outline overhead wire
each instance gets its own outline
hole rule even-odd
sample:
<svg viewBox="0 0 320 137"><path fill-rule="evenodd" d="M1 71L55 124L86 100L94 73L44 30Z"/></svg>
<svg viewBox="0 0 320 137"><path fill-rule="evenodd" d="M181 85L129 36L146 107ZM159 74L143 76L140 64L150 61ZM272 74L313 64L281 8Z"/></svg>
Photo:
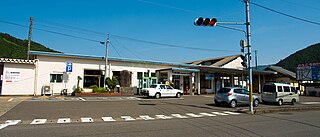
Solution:
<svg viewBox="0 0 320 137"><path fill-rule="evenodd" d="M320 11L320 8L318 8L311 6L299 3L294 2L287 0L281 0L284 2L294 5L303 7L315 10Z"/></svg>
<svg viewBox="0 0 320 137"><path fill-rule="evenodd" d="M210 51L216 51L231 52L236 52L232 50L222 50L214 49L204 48L190 47L178 45L168 44L156 42L143 40L139 39L136 39L122 36L110 34L110 36L116 37L119 38L128 40L137 42L146 43L154 45L165 46L165 47L178 48L182 48L192 50Z"/></svg>
<svg viewBox="0 0 320 137"><path fill-rule="evenodd" d="M59 32L48 30L39 28L33 27L34 30L37 30L49 33L60 35L74 38L85 40L93 42L100 42L102 41L86 38L72 35ZM8 24L17 26L27 28L29 28L29 26L23 25L16 23L15 23L8 21L0 20L0 22Z"/></svg>
<svg viewBox="0 0 320 137"><path fill-rule="evenodd" d="M251 4L264 9L278 14L291 18L301 21L316 25L320 25L320 23L318 22L313 21L302 18L287 14L288 13L285 13L269 8L256 3L250 1L250 5Z"/></svg>

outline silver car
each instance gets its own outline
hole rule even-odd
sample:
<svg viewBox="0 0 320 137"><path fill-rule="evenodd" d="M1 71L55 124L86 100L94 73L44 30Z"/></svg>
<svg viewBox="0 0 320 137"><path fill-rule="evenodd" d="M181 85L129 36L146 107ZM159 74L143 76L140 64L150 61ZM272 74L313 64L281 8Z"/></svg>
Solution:
<svg viewBox="0 0 320 137"><path fill-rule="evenodd" d="M214 103L217 105L219 105L223 103L227 103L230 107L234 108L235 107L239 104L250 104L249 101L249 91L246 89L238 87L226 87L217 91L217 92L214 98ZM253 103L254 107L257 107L259 104L259 97L254 95L253 96Z"/></svg>

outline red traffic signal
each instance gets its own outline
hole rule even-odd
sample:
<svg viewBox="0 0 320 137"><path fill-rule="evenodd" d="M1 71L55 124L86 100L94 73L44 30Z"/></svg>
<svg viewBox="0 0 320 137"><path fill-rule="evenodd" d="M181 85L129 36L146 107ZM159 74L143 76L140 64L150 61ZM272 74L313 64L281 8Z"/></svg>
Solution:
<svg viewBox="0 0 320 137"><path fill-rule="evenodd" d="M196 19L194 23L195 26L215 26L217 22L217 19L215 18L209 19L211 18L205 18L205 19L201 17L200 17Z"/></svg>

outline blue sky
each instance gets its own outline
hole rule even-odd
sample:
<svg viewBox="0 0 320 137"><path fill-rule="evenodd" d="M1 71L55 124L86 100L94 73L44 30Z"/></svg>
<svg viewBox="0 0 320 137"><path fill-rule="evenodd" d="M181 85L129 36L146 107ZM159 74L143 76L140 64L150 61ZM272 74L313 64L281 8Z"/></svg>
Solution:
<svg viewBox="0 0 320 137"><path fill-rule="evenodd" d="M109 47L109 56L175 62L184 62L201 59L240 54L240 50L239 41L245 38L244 33L219 27L198 27L193 25L193 21L198 17L213 17L217 18L219 22L245 22L245 9L244 4L238 0L123 0L56 0L52 1L30 0L9 0L1 2L0 15L0 19L11 22L28 26L30 16L34 17L32 40L42 44L52 49L68 53L93 55L104 56L105 52L105 47L98 42L91 41L63 36L37 30L42 29L89 39L97 41L105 41L107 33L110 33L110 39L112 46ZM253 49L258 51L258 61L259 65L276 63L293 53L306 47L320 42L320 25L316 25L292 19L263 9L254 5L250 5L251 19L252 45ZM253 2L298 17L320 23L320 0L250 0ZM21 27L3 23L0 22L0 31L22 39L27 39L28 32L28 28ZM213 50L199 50L169 47L124 39L116 36L128 37L129 38L166 44L207 49ZM245 26L239 25L228 26L235 27L245 30ZM99 32L99 34L83 30L84 29ZM78 29L72 29L72 27L81 28L82 30Z"/></svg>

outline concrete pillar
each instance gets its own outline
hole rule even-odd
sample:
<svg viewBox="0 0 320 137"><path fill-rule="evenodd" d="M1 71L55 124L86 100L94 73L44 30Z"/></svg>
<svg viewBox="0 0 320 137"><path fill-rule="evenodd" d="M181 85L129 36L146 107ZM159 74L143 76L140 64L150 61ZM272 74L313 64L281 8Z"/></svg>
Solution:
<svg viewBox="0 0 320 137"><path fill-rule="evenodd" d="M230 75L232 76L228 78L230 78L230 86L233 87L234 87L234 75Z"/></svg>
<svg viewBox="0 0 320 137"><path fill-rule="evenodd" d="M183 81L184 83L183 79L183 75L180 75L180 90L184 91L184 90Z"/></svg>
<svg viewBox="0 0 320 137"><path fill-rule="evenodd" d="M259 73L258 78L258 87L259 85L258 89L259 87L258 92L260 95L261 91L261 75Z"/></svg>
<svg viewBox="0 0 320 137"><path fill-rule="evenodd" d="M201 91L200 80L200 72L196 73L197 78L196 76L196 84L197 86L196 87L198 96L200 93L201 95Z"/></svg>

